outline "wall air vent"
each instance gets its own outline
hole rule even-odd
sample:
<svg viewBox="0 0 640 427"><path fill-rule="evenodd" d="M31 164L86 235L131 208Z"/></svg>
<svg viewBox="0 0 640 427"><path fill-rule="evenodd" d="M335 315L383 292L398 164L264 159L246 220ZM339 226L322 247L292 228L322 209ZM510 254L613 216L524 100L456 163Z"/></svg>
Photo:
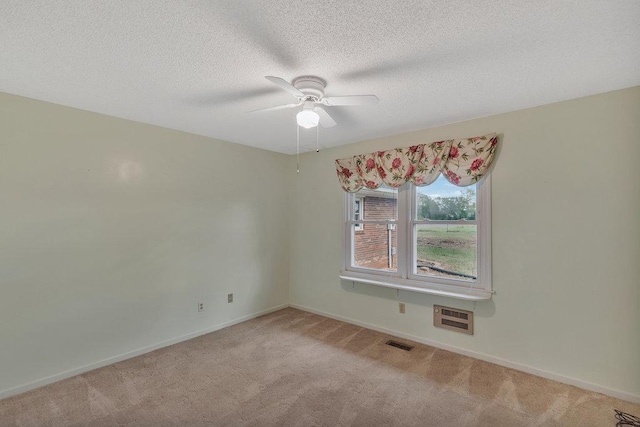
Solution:
<svg viewBox="0 0 640 427"><path fill-rule="evenodd" d="M469 311L435 305L434 306L434 326L465 333L473 336L473 312Z"/></svg>

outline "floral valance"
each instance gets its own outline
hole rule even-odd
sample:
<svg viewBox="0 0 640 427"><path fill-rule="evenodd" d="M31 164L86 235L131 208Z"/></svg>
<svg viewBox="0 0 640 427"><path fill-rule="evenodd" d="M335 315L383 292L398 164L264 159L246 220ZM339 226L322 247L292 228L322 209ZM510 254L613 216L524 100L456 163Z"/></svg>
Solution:
<svg viewBox="0 0 640 427"><path fill-rule="evenodd" d="M356 192L364 187L374 189L383 184L393 187L400 187L409 181L418 186L424 186L433 183L441 172L450 183L462 187L476 183L487 173L494 159L499 138L495 133L482 136L465 139L455 139L423 144L359 155L335 161L337 174L343 189L348 192Z"/></svg>

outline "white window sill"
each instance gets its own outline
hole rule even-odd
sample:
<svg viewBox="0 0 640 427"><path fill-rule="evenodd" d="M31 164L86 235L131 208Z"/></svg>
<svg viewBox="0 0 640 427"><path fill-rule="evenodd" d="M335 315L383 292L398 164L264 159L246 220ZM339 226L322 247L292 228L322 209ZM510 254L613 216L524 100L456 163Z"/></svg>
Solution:
<svg viewBox="0 0 640 427"><path fill-rule="evenodd" d="M359 283L407 291L435 295L465 300L478 301L491 299L493 292L482 289L464 288L450 285L430 283L393 277L381 277L373 275L348 271L341 271L339 275L340 279Z"/></svg>

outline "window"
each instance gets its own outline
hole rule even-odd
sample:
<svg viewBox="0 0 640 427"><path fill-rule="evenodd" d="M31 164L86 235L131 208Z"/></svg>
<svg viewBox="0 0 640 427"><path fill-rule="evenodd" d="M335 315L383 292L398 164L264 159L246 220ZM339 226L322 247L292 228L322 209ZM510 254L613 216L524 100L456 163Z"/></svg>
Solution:
<svg viewBox="0 0 640 427"><path fill-rule="evenodd" d="M354 199L354 219L359 220L363 218L364 206L364 197L360 196L354 196L353 201ZM355 231L363 231L364 227L362 223L355 223Z"/></svg>
<svg viewBox="0 0 640 427"><path fill-rule="evenodd" d="M397 238L395 228L397 216L397 189L392 189L384 186L374 190L362 190L351 197L356 200L366 201L366 210L362 210L360 215L354 211L354 220L363 220L363 222L354 224L353 231L361 230L364 232L354 233L353 238L353 266L362 268L387 271L396 269L395 255L397 244Z"/></svg>
<svg viewBox="0 0 640 427"><path fill-rule="evenodd" d="M341 277L345 279L377 285L475 300L491 298L490 181L489 176L479 183L466 187L453 186L441 176L429 186L421 187L407 184L398 189L382 186L374 190L364 189L356 193L346 193L347 207L345 226L344 268Z"/></svg>

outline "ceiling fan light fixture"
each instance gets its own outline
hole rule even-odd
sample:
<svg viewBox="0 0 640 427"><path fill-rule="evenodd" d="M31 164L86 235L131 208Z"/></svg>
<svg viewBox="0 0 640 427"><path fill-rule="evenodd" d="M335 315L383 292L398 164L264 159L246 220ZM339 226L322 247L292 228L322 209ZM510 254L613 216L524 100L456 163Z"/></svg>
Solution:
<svg viewBox="0 0 640 427"><path fill-rule="evenodd" d="M302 127L306 129L311 129L309 128L317 127L319 122L319 115L313 110L304 109L296 115L297 124Z"/></svg>

